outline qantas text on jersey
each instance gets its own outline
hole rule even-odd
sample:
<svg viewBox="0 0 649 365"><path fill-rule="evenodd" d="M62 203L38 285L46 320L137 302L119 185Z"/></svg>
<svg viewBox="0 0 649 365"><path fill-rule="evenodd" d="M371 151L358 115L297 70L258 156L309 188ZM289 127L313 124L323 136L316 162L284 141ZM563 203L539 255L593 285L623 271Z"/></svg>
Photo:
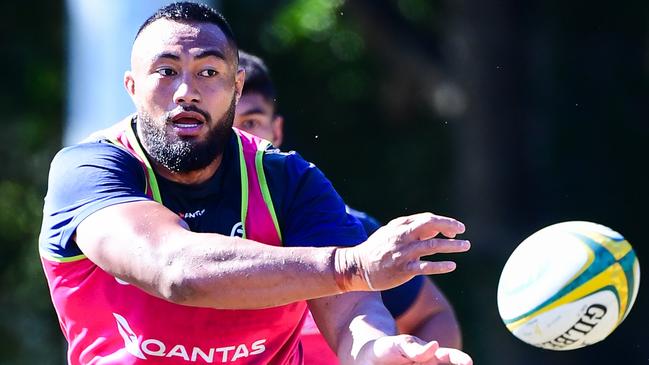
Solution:
<svg viewBox="0 0 649 365"><path fill-rule="evenodd" d="M160 340L152 338L139 340L139 338L132 329L124 317L116 313L113 313L117 323L118 330L124 341L126 350L135 357L145 360L150 360L154 363L156 357L163 357L181 359L190 362L203 361L209 363L224 363L233 362L239 359L260 354L266 350L265 345L266 339L260 339L255 341L250 344L242 344L218 347L202 348L195 346L180 344L167 344Z"/></svg>

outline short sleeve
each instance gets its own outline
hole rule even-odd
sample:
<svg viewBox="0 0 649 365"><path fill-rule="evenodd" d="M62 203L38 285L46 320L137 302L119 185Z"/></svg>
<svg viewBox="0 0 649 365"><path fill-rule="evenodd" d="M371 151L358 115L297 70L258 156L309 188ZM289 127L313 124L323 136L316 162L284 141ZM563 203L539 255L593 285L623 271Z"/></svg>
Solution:
<svg viewBox="0 0 649 365"><path fill-rule="evenodd" d="M330 182L316 166L304 160L296 153L284 153L274 150L267 152L264 161L264 168L274 205L279 216L280 226L286 246L322 246L341 245L350 246L364 242L368 236L380 227L380 222L365 213L347 207ZM398 287L381 292L385 306L395 318L401 315L414 303L421 289L425 277L417 276Z"/></svg>
<svg viewBox="0 0 649 365"><path fill-rule="evenodd" d="M43 218L39 243L41 254L54 258L64 258L78 255L82 253L71 239L79 223L91 214L105 207L116 204L149 199L144 193L145 181L144 172L138 161L126 151L107 142L93 142L80 144L62 149L54 158L51 164L48 180L48 188L44 203Z"/></svg>
<svg viewBox="0 0 649 365"><path fill-rule="evenodd" d="M264 158L264 168L282 232L284 246L346 246L353 245L363 242L367 237L360 222L354 217L346 213L344 202L335 190L330 182L315 165L304 160L296 152L284 153L277 150L270 150Z"/></svg>

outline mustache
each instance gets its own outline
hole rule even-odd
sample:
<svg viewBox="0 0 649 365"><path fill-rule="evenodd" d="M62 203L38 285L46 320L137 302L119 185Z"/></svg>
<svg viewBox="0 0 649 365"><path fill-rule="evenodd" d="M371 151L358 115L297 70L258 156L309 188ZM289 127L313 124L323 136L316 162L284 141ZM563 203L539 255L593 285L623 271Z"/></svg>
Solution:
<svg viewBox="0 0 649 365"><path fill-rule="evenodd" d="M188 105L186 106L179 106L169 112L165 113L164 119L166 123L171 123L173 118L177 115L183 112L193 112L201 114L207 123L210 124L211 120L210 114L194 105Z"/></svg>

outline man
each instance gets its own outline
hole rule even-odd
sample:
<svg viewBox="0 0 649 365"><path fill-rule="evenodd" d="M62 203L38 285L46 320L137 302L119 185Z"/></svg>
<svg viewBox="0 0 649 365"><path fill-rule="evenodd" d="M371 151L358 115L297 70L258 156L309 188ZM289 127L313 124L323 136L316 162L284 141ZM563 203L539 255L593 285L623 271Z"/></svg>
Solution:
<svg viewBox="0 0 649 365"><path fill-rule="evenodd" d="M443 346L460 348L461 342L459 327L451 307L441 291L429 280L421 276L417 276L399 287L382 292L383 300L390 312L396 319L397 327L401 333L408 333L428 341L436 340ZM283 117L276 113L276 91L268 70L261 58L239 50L239 66L245 70L246 77L241 97L237 105L234 123L235 127L268 140L276 147L280 147L283 140ZM312 322L307 321L303 330L302 342L305 349L306 364L334 364L336 360ZM366 214L347 207L347 212L359 219L369 236L379 228L378 222Z"/></svg>
<svg viewBox="0 0 649 365"><path fill-rule="evenodd" d="M366 240L359 224L344 213L344 205L322 173L296 155L269 150L264 141L230 128L245 76L238 68L237 46L228 24L220 14L203 5L181 1L162 8L141 25L132 48L131 70L125 73L124 84L136 107L136 114L108 130L96 134L93 140L61 150L52 162L39 244L43 266L63 333L67 339L69 364L302 364L299 333L308 305L323 333L344 364L471 364L471 358L461 352L397 333L392 320L375 291L397 286L417 275L445 273L454 270L454 262L421 262L420 257L442 252L460 252L469 249L468 241L433 237L439 233L451 238L465 230L457 220L426 213L397 218Z"/></svg>

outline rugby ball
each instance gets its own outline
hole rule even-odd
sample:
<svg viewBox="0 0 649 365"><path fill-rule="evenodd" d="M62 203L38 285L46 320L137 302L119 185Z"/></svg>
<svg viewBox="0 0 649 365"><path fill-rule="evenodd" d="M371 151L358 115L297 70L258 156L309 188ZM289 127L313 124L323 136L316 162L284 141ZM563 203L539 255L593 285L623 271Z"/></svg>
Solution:
<svg viewBox="0 0 649 365"><path fill-rule="evenodd" d="M499 313L508 330L522 341L535 346L551 350L570 350L580 348L603 340L626 318L637 296L640 278L639 262L631 246L622 235L605 226L589 222L572 221L555 224L542 229L525 239L514 251L504 266L498 285L497 297Z"/></svg>

